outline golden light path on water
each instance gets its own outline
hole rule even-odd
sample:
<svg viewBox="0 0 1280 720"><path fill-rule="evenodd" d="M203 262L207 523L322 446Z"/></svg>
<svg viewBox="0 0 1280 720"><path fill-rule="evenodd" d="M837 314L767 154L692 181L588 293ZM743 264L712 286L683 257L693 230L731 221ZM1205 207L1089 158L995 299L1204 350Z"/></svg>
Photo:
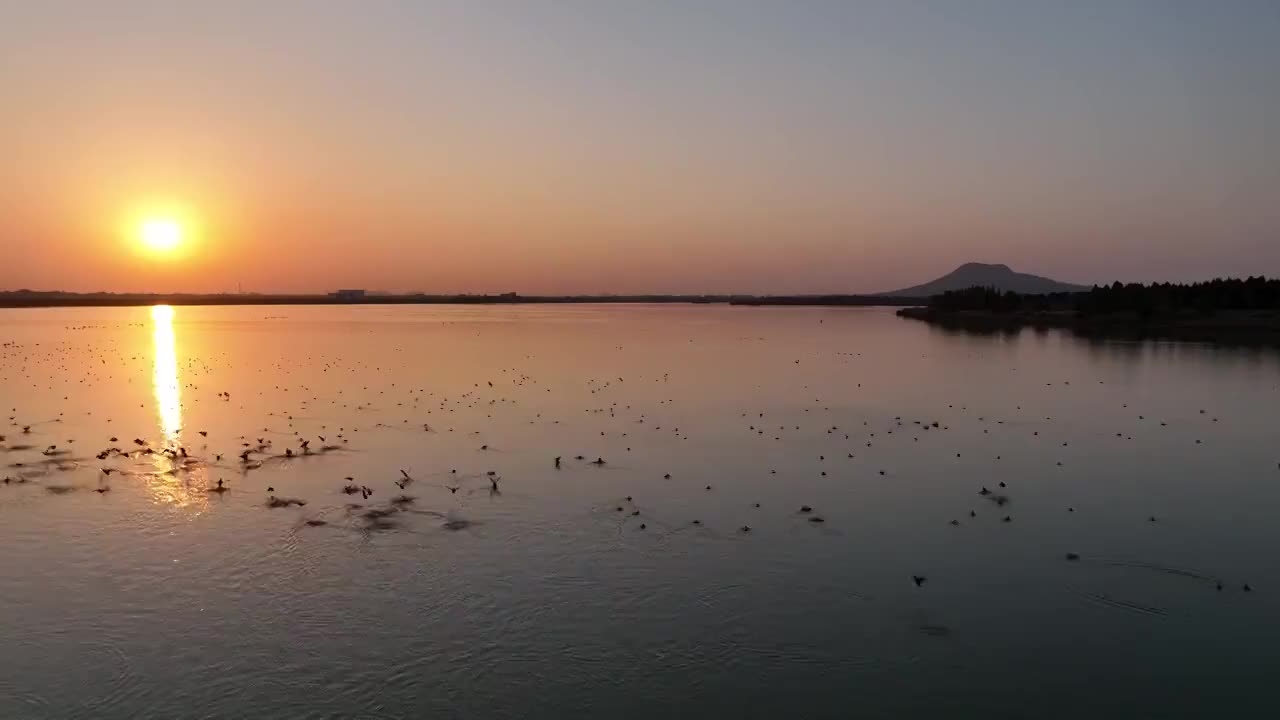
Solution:
<svg viewBox="0 0 1280 720"><path fill-rule="evenodd" d="M165 305L152 307L154 357L153 386L160 429L168 446L176 443L181 426L181 400L173 323L174 311L172 307Z"/></svg>
<svg viewBox="0 0 1280 720"><path fill-rule="evenodd" d="M166 448L175 449L180 446L180 433L182 426L181 396L173 321L175 312L171 306L159 305L151 309L153 329L153 390L159 427ZM150 489L155 500L162 503L184 506L207 501L204 492L190 488L191 478L180 472L175 472L177 461L163 455L155 455L156 471L148 475Z"/></svg>

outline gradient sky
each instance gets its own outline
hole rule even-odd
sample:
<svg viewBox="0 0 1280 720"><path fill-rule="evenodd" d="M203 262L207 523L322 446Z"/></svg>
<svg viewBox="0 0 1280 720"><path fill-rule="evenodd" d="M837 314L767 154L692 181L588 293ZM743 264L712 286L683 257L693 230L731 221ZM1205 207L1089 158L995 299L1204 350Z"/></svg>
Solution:
<svg viewBox="0 0 1280 720"><path fill-rule="evenodd" d="M1068 281L1189 280L1221 275L1280 274L1280 2L1173 0L858 2L752 1L270 2L21 2L0 2L0 289L208 291L325 291L340 287L449 292L870 292L923 282L969 260L995 262ZM182 256L162 261L136 253L132 229L141 216L161 210L177 212L194 236Z"/></svg>

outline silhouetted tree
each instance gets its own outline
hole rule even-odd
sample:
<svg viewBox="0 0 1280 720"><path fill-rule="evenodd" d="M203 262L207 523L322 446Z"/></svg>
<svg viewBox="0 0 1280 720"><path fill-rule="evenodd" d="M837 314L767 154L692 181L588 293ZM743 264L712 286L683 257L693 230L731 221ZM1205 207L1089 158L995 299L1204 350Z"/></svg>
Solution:
<svg viewBox="0 0 1280 720"><path fill-rule="evenodd" d="M1147 318L1163 314L1193 312L1210 314L1227 310L1280 310L1280 280L1259 276L1242 279L1221 279L1189 284L1154 283L1149 285L1134 283L1096 286L1087 292L1026 295L1010 292L1001 292L993 288L977 287L944 293L931 297L929 307L944 311L978 311L1000 313L1023 312L1056 312L1073 311L1085 316L1128 313Z"/></svg>

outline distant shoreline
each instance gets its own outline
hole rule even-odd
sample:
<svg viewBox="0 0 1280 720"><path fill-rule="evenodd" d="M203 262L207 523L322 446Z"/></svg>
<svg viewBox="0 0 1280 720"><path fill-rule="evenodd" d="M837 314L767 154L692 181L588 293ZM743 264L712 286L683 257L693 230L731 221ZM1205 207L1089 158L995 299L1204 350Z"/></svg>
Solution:
<svg viewBox="0 0 1280 720"><path fill-rule="evenodd" d="M357 298L340 297L335 295L243 294L149 294L77 293L18 291L0 293L0 308L113 307L133 307L157 305L196 306L361 305L490 305L541 304L718 304L752 306L885 306L898 307L925 303L925 299L858 295L799 295L777 296L727 295L604 295L536 296L511 293L483 295L367 295Z"/></svg>
<svg viewBox="0 0 1280 720"><path fill-rule="evenodd" d="M1135 313L1115 313L1096 315L1084 315L1071 311L1033 312L1029 311L945 310L920 306L903 308L897 311L898 316L923 321L943 328L981 334L990 334L1019 331L1024 328L1068 330L1080 336L1121 339L1162 339L1223 344L1280 346L1280 310L1233 310L1210 313L1188 312L1160 314L1144 318Z"/></svg>

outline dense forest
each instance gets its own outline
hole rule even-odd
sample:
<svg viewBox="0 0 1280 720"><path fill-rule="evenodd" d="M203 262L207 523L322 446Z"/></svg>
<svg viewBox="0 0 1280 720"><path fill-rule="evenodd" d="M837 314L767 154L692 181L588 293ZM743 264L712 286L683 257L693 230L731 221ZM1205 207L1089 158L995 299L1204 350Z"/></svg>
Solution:
<svg viewBox="0 0 1280 720"><path fill-rule="evenodd" d="M1243 279L1222 279L1190 284L1155 283L1148 285L1134 283L1097 286L1086 292L1027 295L980 287L942 293L931 298L928 307L940 311L980 311L1000 313L1071 312L1084 316L1115 314L1132 314L1148 316L1187 312L1211 313L1232 310L1280 310L1280 279L1270 279L1260 276Z"/></svg>

